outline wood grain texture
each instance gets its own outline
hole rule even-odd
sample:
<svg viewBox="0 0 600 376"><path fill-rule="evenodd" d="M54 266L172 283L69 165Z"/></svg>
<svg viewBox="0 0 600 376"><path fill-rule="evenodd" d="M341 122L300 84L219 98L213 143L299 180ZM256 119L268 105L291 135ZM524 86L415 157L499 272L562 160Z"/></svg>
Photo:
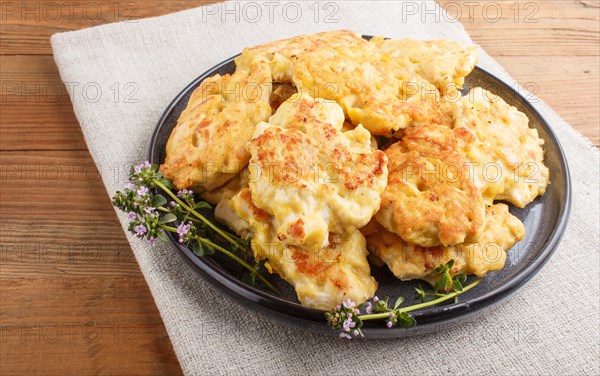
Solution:
<svg viewBox="0 0 600 376"><path fill-rule="evenodd" d="M197 6L199 2L183 1L94 2L46 1L0 1L0 303L0 375L43 374L80 375L98 374L115 375L161 375L181 373L166 332L146 284L120 227L85 143L52 57L48 37L54 33L137 17L148 17ZM529 88L537 88L536 94L597 145L600 140L600 51L599 27L600 1L594 0L464 2L441 0L449 13L458 16L474 39L504 66L513 77ZM52 10L57 4L62 7L60 19ZM498 7L502 12L501 18L491 12ZM103 15L97 18L96 5Z"/></svg>
<svg viewBox="0 0 600 376"><path fill-rule="evenodd" d="M439 0L437 1L448 14L459 19L474 40L502 65L520 84L533 91L569 123L593 142L597 147L600 143L600 1L592 0L517 1L513 0L487 1L469 1Z"/></svg>
<svg viewBox="0 0 600 376"><path fill-rule="evenodd" d="M53 374L68 375L98 374L115 375L179 374L180 368L148 288L119 225L94 163L87 151L19 151L1 153L0 162L2 191L0 223L1 233L0 258L0 375Z"/></svg>

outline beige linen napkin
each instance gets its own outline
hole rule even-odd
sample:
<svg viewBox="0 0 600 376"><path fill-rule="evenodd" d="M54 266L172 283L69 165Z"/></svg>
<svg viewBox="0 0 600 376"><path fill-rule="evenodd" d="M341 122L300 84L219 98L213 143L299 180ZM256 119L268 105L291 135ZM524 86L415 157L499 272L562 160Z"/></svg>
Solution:
<svg viewBox="0 0 600 376"><path fill-rule="evenodd" d="M540 100L534 105L549 122L558 136L569 160L573 182L573 205L570 223L561 245L543 270L524 287L484 316L454 328L443 328L436 334L401 340L344 341L334 337L324 337L281 325L226 297L184 263L170 244L163 244L152 248L130 236L129 240L161 313L183 370L189 375L206 374L393 374L599 374L599 254L598 219L599 155L589 142ZM459 23L451 19L432 1L406 2L397 1L305 2L287 3L272 1L267 3L245 2L213 5L151 19L101 26L79 31L57 34L52 37L54 55L62 78L69 90L75 111L90 151L101 172L108 194L112 196L123 184L128 165L144 160L151 133L160 116L173 97L202 72L251 45L300 34L346 28L365 34L424 39L447 38L466 43L473 43ZM500 65L480 49L480 66L509 82L513 82ZM115 177L114 164L121 166L121 173ZM115 94L115 84L121 91Z"/></svg>

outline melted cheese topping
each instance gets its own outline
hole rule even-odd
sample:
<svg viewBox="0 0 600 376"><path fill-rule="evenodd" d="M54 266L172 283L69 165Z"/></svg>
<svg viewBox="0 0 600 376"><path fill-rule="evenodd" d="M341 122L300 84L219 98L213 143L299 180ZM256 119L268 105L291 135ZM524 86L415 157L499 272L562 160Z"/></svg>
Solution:
<svg viewBox="0 0 600 376"><path fill-rule="evenodd" d="M301 55L293 65L293 79L298 90L317 97L335 101L341 106L352 123L356 125L361 124L374 135L391 136L395 131L408 127L429 124L448 124L449 119L440 106L440 95L436 87L417 74L412 72L393 60L383 61L376 59L373 53L374 45L370 44L366 46L345 46L333 48L323 48Z"/></svg>
<svg viewBox="0 0 600 376"><path fill-rule="evenodd" d="M235 74L208 78L194 91L167 143L167 157L160 170L180 189L192 188L215 206L215 218L250 241L256 260L267 260L266 267L293 285L302 305L328 310L348 298L360 304L374 295L378 285L370 274L367 246L373 263L384 263L402 280L423 279L433 284L438 276L434 268L454 258L452 273L483 275L504 266L507 251L524 236L524 225L502 204L492 205L494 200L506 200L522 208L544 192L550 175L543 163L542 141L535 130L529 128L526 116L499 98L478 87L463 99L457 90L478 61L474 49L451 41L385 40L377 37L367 42L356 33L343 30L296 37L246 49L236 60ZM384 152L377 150L377 135L400 139Z"/></svg>
<svg viewBox="0 0 600 376"><path fill-rule="evenodd" d="M388 185L382 196L381 210L374 216L386 229L399 235L404 241L427 247L442 245L446 246L466 242L473 242L478 240L485 227L485 210L480 190L469 181L468 170L464 156L465 151L473 140L469 132L463 129L453 129L443 126L431 125L406 129L402 139L385 150L389 160L389 172Z"/></svg>
<svg viewBox="0 0 600 376"><path fill-rule="evenodd" d="M507 201L522 209L538 196L544 194L549 181L549 171L543 162L543 140L539 136L537 130L528 127L528 119L526 115L506 103L503 99L481 88L475 88L466 96L462 98L456 114L455 128L466 128L474 135L476 140L467 157L471 163L475 183L479 186L488 205L495 200Z"/></svg>
<svg viewBox="0 0 600 376"><path fill-rule="evenodd" d="M330 232L340 234L350 232L365 225L379 208L381 195L387 182L387 159L384 153L371 148L371 136L361 125L348 132L341 132L344 120L342 111L336 103L319 100L304 95L292 97L282 105L269 121L258 126L255 137L247 147L252 155L249 168L259 171L257 179L251 179L249 185L255 205L275 217L278 239L285 243L309 248L314 247L321 248L327 244Z"/></svg>
<svg viewBox="0 0 600 376"><path fill-rule="evenodd" d="M241 227L236 223L241 220L245 225L243 231L249 231L253 234L251 245L257 261L267 259L266 267L270 272L278 274L295 288L299 300L304 306L327 310L332 308L346 299L350 299L360 304L373 296L377 288L377 283L370 274L370 267L367 260L366 242L360 231L355 230L343 235L331 234L326 247L310 249L287 245L279 241L274 223L274 218L253 203L250 189L243 189L229 201L228 208L238 216L233 224L226 223L232 227Z"/></svg>
<svg viewBox="0 0 600 376"><path fill-rule="evenodd" d="M506 252L518 241L523 239L525 231L523 224L515 217L510 214L505 204L496 204L486 209L486 227L478 242L447 247L442 246L426 248L404 242L399 236L387 231L382 227L373 230L372 226L379 226L375 223L369 226L367 240L369 251L378 257L387 265L397 278L403 280L422 279L433 285L440 275L434 269L440 265L446 263L452 259L456 260L450 274L474 274L481 277L489 272L502 269L506 260Z"/></svg>
<svg viewBox="0 0 600 376"><path fill-rule="evenodd" d="M462 87L465 78L474 68L477 63L476 47L465 46L451 40L429 40L425 41L405 39L395 40L385 40L381 38L373 38L370 42L376 45L375 56L382 61L392 60L398 63L410 71L419 75L437 87L441 92L446 93Z"/></svg>
<svg viewBox="0 0 600 376"><path fill-rule="evenodd" d="M274 41L257 46L245 49L240 56L235 59L236 67L245 69L257 60L267 61L272 71L273 81L281 83L291 82L292 74L292 64L300 55L322 48L340 46L367 45L367 41L362 39L360 35L354 32L346 30L339 30L319 33L311 35L304 35L282 40Z"/></svg>
<svg viewBox="0 0 600 376"><path fill-rule="evenodd" d="M177 189L190 188L199 192L212 190L224 184L246 166L250 157L245 145L251 140L256 124L267 119L271 114L269 99L271 91L271 76L269 66L264 63L253 65L250 70L237 69L234 74L222 76L217 75L207 79L193 92L186 108L181 115L167 142L165 163L159 168Z"/></svg>

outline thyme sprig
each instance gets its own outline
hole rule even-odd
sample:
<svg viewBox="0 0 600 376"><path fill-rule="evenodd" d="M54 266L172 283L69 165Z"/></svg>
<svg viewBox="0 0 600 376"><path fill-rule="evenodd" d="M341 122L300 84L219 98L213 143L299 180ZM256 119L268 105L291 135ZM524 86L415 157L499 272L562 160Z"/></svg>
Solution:
<svg viewBox="0 0 600 376"><path fill-rule="evenodd" d="M467 279L466 275L462 274L457 274L453 277L451 274L451 270L455 262L452 258L446 264L442 264L434 269L439 273L439 277L433 287L435 292L426 292L420 284L416 289L415 300L420 300L423 304L428 297L438 298L446 295L442 292L450 292L455 291L460 292L463 290L463 286Z"/></svg>
<svg viewBox="0 0 600 376"><path fill-rule="evenodd" d="M451 259L448 263L440 265L436 270L440 275L434 286L434 293L425 292L420 284L416 289L416 299L422 301L417 304L401 307L405 299L401 296L395 301L393 307L389 306L389 298L381 299L376 296L370 300L358 306L349 299L325 314L329 326L343 338L364 337L363 329L364 321L373 320L385 320L387 328L399 327L410 328L416 326L417 322L408 312L414 311L437 305L453 299L456 304L459 295L475 287L481 280L477 280L466 286L462 286L466 280L466 276L462 275L451 276L450 271L455 261ZM428 302L425 297L434 297ZM446 293L439 292L446 291Z"/></svg>
<svg viewBox="0 0 600 376"><path fill-rule="evenodd" d="M221 253L235 261L250 273L251 282L254 283L257 278L270 289L277 292L277 290L261 273L264 269L264 263L250 263L235 253L239 251L246 256L253 256L247 241L218 227L214 223L201 213L202 210L211 209L211 205L203 201L197 201L192 191L185 189L176 192L172 191L172 184L158 169L158 165L153 165L146 161L140 165L132 166L129 176L129 180L122 191L118 191L113 198L113 205L126 213L129 221L128 230L139 238L148 240L152 245L159 239L168 240L164 232L177 233L179 242L190 249L199 257ZM221 246L222 242L228 243L229 247ZM164 195L159 191L171 198L170 203Z"/></svg>

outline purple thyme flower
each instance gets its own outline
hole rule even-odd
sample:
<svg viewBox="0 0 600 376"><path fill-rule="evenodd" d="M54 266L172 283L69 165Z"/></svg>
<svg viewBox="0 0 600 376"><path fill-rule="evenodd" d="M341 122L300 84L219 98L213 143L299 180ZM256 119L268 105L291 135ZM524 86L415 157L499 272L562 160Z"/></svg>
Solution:
<svg viewBox="0 0 600 376"><path fill-rule="evenodd" d="M374 296L372 300L372 301L376 303L376 302L380 301L379 300L378 296Z"/></svg>
<svg viewBox="0 0 600 376"><path fill-rule="evenodd" d="M143 196L147 194L149 191L149 189L147 187L143 186L141 186L138 190L137 192L139 196Z"/></svg>
<svg viewBox="0 0 600 376"><path fill-rule="evenodd" d="M138 237L143 237L147 232L147 230L145 226L141 224L137 226L133 229L135 230Z"/></svg>
<svg viewBox="0 0 600 376"><path fill-rule="evenodd" d="M388 328L392 328L393 324L391 320L388 320L386 325L387 327Z"/></svg>
<svg viewBox="0 0 600 376"><path fill-rule="evenodd" d="M339 337L344 338L351 339L351 336L349 335L345 332L340 332L339 335Z"/></svg>
<svg viewBox="0 0 600 376"><path fill-rule="evenodd" d="M356 315L360 315L360 310L356 308L354 310L354 314Z"/></svg>
<svg viewBox="0 0 600 376"><path fill-rule="evenodd" d="M157 238L153 236L149 238L148 241L150 245L154 245L156 243L157 239Z"/></svg>
<svg viewBox="0 0 600 376"><path fill-rule="evenodd" d="M354 308L356 304L352 301L349 299L347 299L347 300L343 302L343 306L348 309Z"/></svg>
<svg viewBox="0 0 600 376"><path fill-rule="evenodd" d="M390 312L389 315L390 318L394 318L395 317L395 313L394 312Z"/></svg>
<svg viewBox="0 0 600 376"><path fill-rule="evenodd" d="M367 302L365 306L365 311L367 314L371 314L372 313L372 309L373 307L371 303L372 302Z"/></svg>
<svg viewBox="0 0 600 376"><path fill-rule="evenodd" d="M144 168L151 168L151 164L147 161L144 162L134 167L134 170L136 174L140 174Z"/></svg>
<svg viewBox="0 0 600 376"><path fill-rule="evenodd" d="M136 186L131 182L129 182L125 184L124 189L127 190L135 190Z"/></svg>
<svg viewBox="0 0 600 376"><path fill-rule="evenodd" d="M137 214L134 212L129 212L127 216L128 220L132 221L137 219Z"/></svg>
<svg viewBox="0 0 600 376"><path fill-rule="evenodd" d="M344 331L349 332L350 332L350 330L356 326L356 323L349 318L345 321L344 320L343 327Z"/></svg>
<svg viewBox="0 0 600 376"><path fill-rule="evenodd" d="M181 223L177 228L177 232L179 236L179 242L182 243L184 242L184 236L188 234L189 231L191 226L191 222L186 223Z"/></svg>

